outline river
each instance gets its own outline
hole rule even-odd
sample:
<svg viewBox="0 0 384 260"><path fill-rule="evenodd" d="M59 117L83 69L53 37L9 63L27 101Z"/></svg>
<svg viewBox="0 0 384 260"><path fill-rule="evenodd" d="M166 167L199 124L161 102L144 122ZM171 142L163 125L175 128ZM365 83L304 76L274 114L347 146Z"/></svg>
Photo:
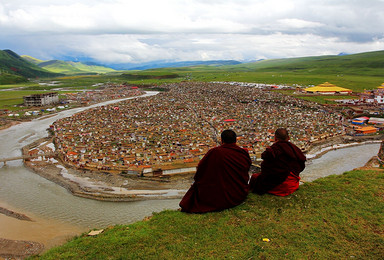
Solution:
<svg viewBox="0 0 384 260"><path fill-rule="evenodd" d="M64 188L39 176L23 166L23 162L19 160L6 163L8 164L0 168L0 206L18 212L23 213L32 218L33 222L22 221L0 214L0 237L9 239L30 240L43 243L48 248L62 243L68 238L94 228L103 228L111 225L132 223L152 214L167 209L177 209L179 200L149 200L133 202L105 202L77 197L72 195ZM331 174L339 174L363 165L373 156L377 154L380 143L350 147L328 152L321 157L310 162L302 174L302 180L309 181ZM115 100L102 103L85 108L79 108L63 111L48 117L36 119L29 122L25 122L0 131L0 158L12 157L21 155L21 147L48 135L46 130L54 121L92 107L119 102ZM147 92L146 96L158 94L156 92Z"/></svg>

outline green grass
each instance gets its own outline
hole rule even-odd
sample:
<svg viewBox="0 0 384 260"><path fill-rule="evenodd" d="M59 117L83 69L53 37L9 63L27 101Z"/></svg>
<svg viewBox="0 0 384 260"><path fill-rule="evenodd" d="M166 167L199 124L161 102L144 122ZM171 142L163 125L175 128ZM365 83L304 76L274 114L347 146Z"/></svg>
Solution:
<svg viewBox="0 0 384 260"><path fill-rule="evenodd" d="M137 74L144 73L148 76L148 73L175 73L179 75L178 81L186 80L197 81L228 81L251 82L273 84L286 84L290 85L297 84L304 86L317 85L327 81L342 87L349 88L357 92L361 92L365 89L373 89L381 85L384 81L384 51L379 51L343 56L326 56L268 60L236 65L218 66L196 66L176 68L166 68L149 70L141 72L137 72ZM148 83L153 83L153 80L141 80ZM177 81L173 78L172 82Z"/></svg>
<svg viewBox="0 0 384 260"><path fill-rule="evenodd" d="M27 78L46 77L58 76L59 74L52 73L41 68L34 64L29 62L22 58L17 54L10 50L3 50L5 51L0 50L0 70L1 74L5 73L6 74L15 74L15 77ZM3 75L0 75L0 84L5 84L21 82L16 79L10 82L3 82L4 80Z"/></svg>
<svg viewBox="0 0 384 260"><path fill-rule="evenodd" d="M1 91L0 94L0 109L5 109L14 110L16 109L12 107L15 105L18 105L23 104L23 96L34 94L40 92L32 91L26 91L21 90L19 91ZM39 93L43 93L43 90L42 92Z"/></svg>
<svg viewBox="0 0 384 260"><path fill-rule="evenodd" d="M216 81L228 81L251 82L271 84L282 84L308 86L321 84L327 81L344 88L349 88L356 92L361 92L365 89L373 89L381 85L384 81L384 51L380 51L343 56L325 56L269 60L235 65L215 66L196 66L173 68L164 68L141 71L135 71L115 72L103 75L69 77L55 78L63 82L62 87L89 87L93 84L101 82L127 83L145 85L160 85L164 83L172 83L184 81L201 81L205 82Z"/></svg>
<svg viewBox="0 0 384 260"><path fill-rule="evenodd" d="M39 86L38 85L37 83L29 82L23 82L25 83L13 84L0 85L0 89L20 89L21 91L21 88L26 88Z"/></svg>
<svg viewBox="0 0 384 260"><path fill-rule="evenodd" d="M183 81L203 82L222 81L254 82L258 83L275 84L299 85L304 87L321 84L327 81L342 87L351 89L355 92L362 92L366 89L375 89L384 82L384 68L382 60L384 59L384 51L342 56L327 56L272 60L267 60L258 62L235 65L217 66L198 66L154 69L142 71L134 71L116 72L100 75L70 76L46 79L60 81L60 87L70 89L94 89L94 84L110 82L117 84L126 83L130 84L158 86L168 83L177 83ZM32 82L2 86L1 88L16 87L26 87L22 90L50 90L58 86L41 86ZM333 97L323 96L297 96L304 99L323 104L334 104ZM16 100L12 97L4 98L4 92L0 98L0 107L16 105L20 103L20 98ZM11 84L13 80L3 82L3 84ZM0 52L4 57L9 55L5 52Z"/></svg>
<svg viewBox="0 0 384 260"><path fill-rule="evenodd" d="M307 96L301 96L299 95L295 97L309 101L321 104L336 104L338 103L334 101L336 100L343 99L359 99L359 97L357 96L345 96L341 95L341 96L336 95L328 96L321 95Z"/></svg>
<svg viewBox="0 0 384 260"><path fill-rule="evenodd" d="M351 259L382 259L384 248L384 174L380 171L365 171L357 170L337 176L331 176L302 185L297 192L287 197L279 197L268 195L261 196L250 194L246 202L237 207L220 212L204 214L190 214L169 210L157 213L148 221L142 221L129 225L121 225L108 228L101 234L96 237L89 237L84 234L73 239L64 245L50 250L38 259ZM264 242L262 238L268 238L271 242Z"/></svg>
<svg viewBox="0 0 384 260"><path fill-rule="evenodd" d="M49 61L40 63L39 65L43 68L51 72L60 73L68 75L85 74L89 74L108 73L116 71L113 69L101 66L91 65L87 65L80 62L70 62L55 60L51 61Z"/></svg>
<svg viewBox="0 0 384 260"><path fill-rule="evenodd" d="M0 85L7 84L13 84L17 83L28 82L28 80L24 77L21 76L8 73L1 73L0 76Z"/></svg>
<svg viewBox="0 0 384 260"><path fill-rule="evenodd" d="M226 81L249 82L272 84L282 84L293 85L297 84L306 87L312 85L318 85L327 81L338 86L351 89L356 92L361 92L365 89L374 89L381 85L384 81L384 77L360 75L346 75L340 76L332 74L306 74L290 72L279 72L281 71L269 72L243 71L224 71L215 67L216 70L200 69L187 68L183 71L179 69L159 69L156 71L152 71L154 77L159 73L176 73L180 76L177 78L169 78L157 79L153 78L149 79L144 77L140 80L136 80L131 78L126 80L129 82L135 84L153 84L158 85L164 83L187 81L205 82L218 81ZM136 72L135 75L139 75L145 72ZM148 70L143 75L148 76Z"/></svg>
<svg viewBox="0 0 384 260"><path fill-rule="evenodd" d="M374 89L383 83L384 79L375 77L367 76L344 75L343 77L335 77L331 75L307 75L272 73L248 72L228 72L212 71L208 72L204 71L192 71L190 67L188 71L175 71L171 69L166 70L135 72L129 75L126 74L120 75L113 74L107 75L70 76L50 79L61 82L61 86L40 86L36 83L27 83L7 85L0 86L2 89L23 87L24 89L19 91L32 90L48 91L57 87L69 89L89 89L98 88L93 86L97 83L112 82L116 84L126 83L130 84L160 86L166 83L177 83L185 80L206 82L215 81L228 81L251 82L274 84L286 84L291 85L298 84L303 86L316 85L328 81L339 86L352 89L356 92L361 92L365 89ZM352 98L348 96L297 96L300 98L323 104L334 104L334 99L345 98ZM20 98L12 103L13 97L5 97L9 92L0 93L0 109L6 105L8 106L22 103ZM23 91L18 96L22 98ZM293 94L288 91L283 94ZM2 103L6 98L8 103Z"/></svg>
<svg viewBox="0 0 384 260"><path fill-rule="evenodd" d="M12 111L16 111L27 108L23 106L18 106L23 104L24 103L23 98L23 96L27 96L33 94L46 93L46 91L23 90L22 90L17 90L19 91L0 91L0 109L6 109ZM61 91L56 91L60 95Z"/></svg>

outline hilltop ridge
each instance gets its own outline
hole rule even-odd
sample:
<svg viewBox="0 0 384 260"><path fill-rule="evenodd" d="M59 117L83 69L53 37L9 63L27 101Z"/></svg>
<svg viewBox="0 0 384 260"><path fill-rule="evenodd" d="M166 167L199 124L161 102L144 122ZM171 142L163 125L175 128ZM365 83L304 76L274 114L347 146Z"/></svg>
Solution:
<svg viewBox="0 0 384 260"><path fill-rule="evenodd" d="M23 55L22 57L27 60L33 63L42 68L54 73L59 73L69 75L88 75L93 74L106 73L115 72L115 70L104 66L96 65L90 65L79 62L68 61L56 60L43 61L32 57Z"/></svg>

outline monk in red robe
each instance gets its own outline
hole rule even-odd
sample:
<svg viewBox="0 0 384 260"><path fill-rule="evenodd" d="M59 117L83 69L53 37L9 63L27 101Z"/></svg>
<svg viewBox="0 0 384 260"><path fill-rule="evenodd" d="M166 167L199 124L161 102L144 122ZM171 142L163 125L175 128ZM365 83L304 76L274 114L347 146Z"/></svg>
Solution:
<svg viewBox="0 0 384 260"><path fill-rule="evenodd" d="M261 164L261 173L252 174L250 182L250 190L255 193L260 194L268 193L280 196L286 196L292 193L298 189L300 179L299 174L304 170L305 166L306 157L298 147L290 142L289 141L289 136L288 131L284 128L278 128L275 133L275 143L264 151L260 157L264 160Z"/></svg>
<svg viewBox="0 0 384 260"><path fill-rule="evenodd" d="M198 164L196 173L194 177L194 182L182 199L179 205L182 211L192 213L202 213L215 211L219 211L239 205L245 200L248 194L249 169L251 164L251 160L248 151L236 145L236 133L231 130L224 130L221 135L221 145L217 147L210 149Z"/></svg>

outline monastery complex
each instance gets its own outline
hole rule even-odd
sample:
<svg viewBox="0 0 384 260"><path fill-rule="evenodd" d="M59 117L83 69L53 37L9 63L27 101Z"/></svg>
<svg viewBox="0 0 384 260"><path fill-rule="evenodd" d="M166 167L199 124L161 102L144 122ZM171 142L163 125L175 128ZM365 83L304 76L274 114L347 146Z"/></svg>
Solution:
<svg viewBox="0 0 384 260"><path fill-rule="evenodd" d="M343 120L342 116L317 104L255 87L233 85L221 83L182 83L160 86L168 90L153 96L133 99L106 106L91 109L57 121L51 127L57 152L65 162L81 169L97 170L114 172L143 171L144 168L161 169L183 168L196 166L198 162L209 149L219 145L220 133L226 129L232 129L238 134L238 145L248 149L252 160L256 161L265 147L271 145L274 131L279 127L287 127L291 134L291 140L304 150L312 142L321 138L343 134Z"/></svg>

